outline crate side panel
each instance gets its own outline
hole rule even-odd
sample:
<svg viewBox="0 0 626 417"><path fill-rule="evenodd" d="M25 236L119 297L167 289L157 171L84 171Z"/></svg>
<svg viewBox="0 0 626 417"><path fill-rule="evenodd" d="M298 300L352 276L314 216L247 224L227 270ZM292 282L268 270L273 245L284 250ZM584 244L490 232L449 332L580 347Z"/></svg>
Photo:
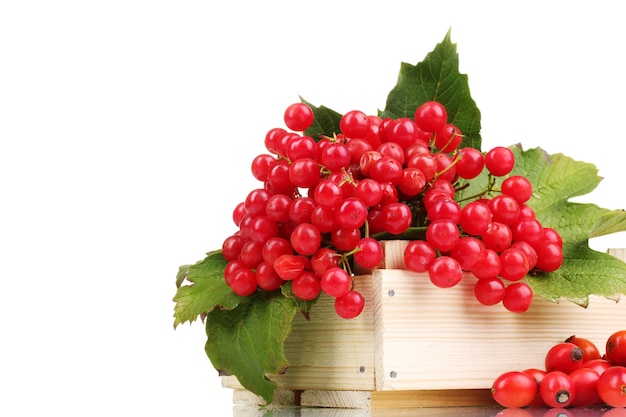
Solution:
<svg viewBox="0 0 626 417"><path fill-rule="evenodd" d="M522 314L509 313L500 305L485 307L473 299L473 285L476 279L468 273L456 287L445 289L434 287L426 275L402 270L375 270L373 274L374 285L380 286L381 298L376 316L377 360L377 390L476 389L489 388L496 377L505 370L543 367L544 354L554 344L574 334L591 339L603 351L606 338L616 330L626 327L626 302L617 302L598 297L591 297L590 304L586 309L567 301L556 304L537 297L528 311Z"/></svg>
<svg viewBox="0 0 626 417"><path fill-rule="evenodd" d="M282 388L298 390L374 390L374 344L373 335L374 331L372 301L372 282L371 275L355 276L355 289L360 291L366 300L363 312L356 318L348 320L340 318L334 311L334 298L322 295L311 310L308 319L299 314L292 323L292 331L285 343L285 355L290 364L284 375L272 375L268 377Z"/></svg>

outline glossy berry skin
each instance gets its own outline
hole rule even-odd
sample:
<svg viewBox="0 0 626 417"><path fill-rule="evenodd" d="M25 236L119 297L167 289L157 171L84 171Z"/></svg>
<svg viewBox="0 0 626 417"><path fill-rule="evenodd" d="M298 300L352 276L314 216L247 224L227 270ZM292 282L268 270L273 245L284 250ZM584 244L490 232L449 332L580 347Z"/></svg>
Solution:
<svg viewBox="0 0 626 417"><path fill-rule="evenodd" d="M569 375L560 371L554 371L550 372L547 372L539 386L541 397L547 406L556 408L567 407L573 402L576 392L575 387Z"/></svg>
<svg viewBox="0 0 626 417"><path fill-rule="evenodd" d="M319 276L320 276L327 270L331 268L339 266L339 261L340 255L335 251L327 247L323 247L316 251L311 257L311 267L314 272Z"/></svg>
<svg viewBox="0 0 626 417"><path fill-rule="evenodd" d="M606 354L606 359L613 365L626 366L626 330L619 330L610 335L607 339L605 352Z"/></svg>
<svg viewBox="0 0 626 417"><path fill-rule="evenodd" d="M276 290L282 286L285 281L280 278L274 269L271 263L264 261L257 266L255 273L257 283L259 288L266 291L272 291Z"/></svg>
<svg viewBox="0 0 626 417"><path fill-rule="evenodd" d="M473 275L480 279L490 279L495 278L500 279L499 275L501 270L501 262L498 253L490 249L485 249L483 258L481 262L471 271Z"/></svg>
<svg viewBox="0 0 626 417"><path fill-rule="evenodd" d="M601 358L597 359L592 359L588 361L584 362L583 367L592 369L598 373L600 375L607 369L611 367L612 366L610 362L605 359Z"/></svg>
<svg viewBox="0 0 626 417"><path fill-rule="evenodd" d="M341 317L346 319L350 319L359 316L362 311L364 307L364 298L359 292L354 290L350 290L344 295L335 299L334 307L337 314Z"/></svg>
<svg viewBox="0 0 626 417"><path fill-rule="evenodd" d="M594 342L586 338L581 337L573 335L564 340L567 342L572 343L576 345L582 350L583 356L583 362L587 362L596 359L600 359L601 357L599 350Z"/></svg>
<svg viewBox="0 0 626 417"><path fill-rule="evenodd" d="M538 389L536 380L531 376L525 373L517 371L509 371L498 376L492 385L491 390L492 397L496 402L504 407L511 408L520 408L529 405L534 399Z"/></svg>
<svg viewBox="0 0 626 417"><path fill-rule="evenodd" d="M594 370L590 368L580 368L570 373L569 375L576 389L576 394L573 401L570 405L574 407L580 407L589 406L597 403L600 399L597 389L597 385L599 378L599 374Z"/></svg>
<svg viewBox="0 0 626 417"><path fill-rule="evenodd" d="M314 114L312 110L309 106L304 103L295 103L287 107L284 114L284 121L287 127L295 131L304 131L310 127L314 120Z"/></svg>
<svg viewBox="0 0 626 417"><path fill-rule="evenodd" d="M311 255L317 251L320 246L322 237L318 229L310 223L301 223L296 226L290 237L290 243L296 252L302 255Z"/></svg>
<svg viewBox="0 0 626 417"><path fill-rule="evenodd" d="M532 195L532 185L529 180L525 177L519 175L515 175L505 179L502 184L501 189L503 194L511 196L517 200L520 204L524 203L530 199Z"/></svg>
<svg viewBox="0 0 626 417"><path fill-rule="evenodd" d="M440 288L450 288L455 286L461 281L463 273L461 266L455 259L448 256L440 256L431 262L428 272L431 282L436 286Z"/></svg>
<svg viewBox="0 0 626 417"><path fill-rule="evenodd" d="M321 291L321 285L320 278L311 271L304 270L292 280L292 290L294 295L302 300L313 300L318 297Z"/></svg>
<svg viewBox="0 0 626 417"><path fill-rule="evenodd" d="M460 233L455 222L445 219L432 222L428 227L426 231L426 241L435 248L443 252L449 252L456 244L460 237Z"/></svg>
<svg viewBox="0 0 626 417"><path fill-rule="evenodd" d="M411 224L412 218L411 209L407 204L400 202L390 203L382 207L382 223L386 231L393 234L400 234L407 230Z"/></svg>
<svg viewBox="0 0 626 417"><path fill-rule="evenodd" d="M337 267L327 269L321 277L321 290L332 297L340 297L348 293L352 285L352 280L349 274L344 269Z"/></svg>
<svg viewBox="0 0 626 417"><path fill-rule="evenodd" d="M350 138L364 138L369 131L369 120L367 115L363 112L359 110L351 110L343 115L340 120L340 129L343 134Z"/></svg>
<svg viewBox="0 0 626 417"><path fill-rule="evenodd" d="M510 228L505 224L493 221L488 226L482 235L482 239L486 247L497 252L501 252L510 246L512 242L512 233Z"/></svg>
<svg viewBox="0 0 626 417"><path fill-rule="evenodd" d="M416 272L427 272L431 263L436 257L436 251L430 244L422 240L412 240L406 245L404 252L404 263L409 270Z"/></svg>
<svg viewBox="0 0 626 417"><path fill-rule="evenodd" d="M485 247L481 240L475 237L461 237L450 252L450 255L458 261L464 271L470 271L476 268L484 258L485 251Z"/></svg>
<svg viewBox="0 0 626 417"><path fill-rule="evenodd" d="M474 285L474 294L476 299L482 304L488 306L495 305L502 301L505 291L505 285L501 279L497 277L490 278L478 279Z"/></svg>
<svg viewBox="0 0 626 417"><path fill-rule="evenodd" d="M537 390L535 396L532 401L527 405L530 407L545 407L545 404L541 396L539 388L540 384L547 372L545 370L537 368L524 369L523 373L527 374L534 378L537 383Z"/></svg>
<svg viewBox="0 0 626 417"><path fill-rule="evenodd" d="M545 356L545 369L549 372L558 370L568 374L582 367L584 362L583 359L583 353L582 349L573 343L567 342L562 342L556 344L549 349Z"/></svg>
<svg viewBox="0 0 626 417"><path fill-rule="evenodd" d="M357 245L358 251L353 255L355 263L365 268L373 268L377 266L382 262L383 256L383 252L382 247L379 241L370 237L361 238Z"/></svg>
<svg viewBox="0 0 626 417"><path fill-rule="evenodd" d="M504 307L508 310L515 313L522 313L528 310L532 304L533 294L532 289L524 282L515 282L506 286L502 302Z"/></svg>
<svg viewBox="0 0 626 417"><path fill-rule="evenodd" d="M435 137L435 145L441 152L448 153L454 152L458 148L461 143L463 137L461 132L455 124L445 123L441 128L437 130Z"/></svg>
<svg viewBox="0 0 626 417"><path fill-rule="evenodd" d="M500 255L501 265L501 277L509 281L518 281L525 277L529 271L529 263L525 254L519 249L509 247L509 248L503 250Z"/></svg>
<svg viewBox="0 0 626 417"><path fill-rule="evenodd" d="M563 252L562 248L558 243L550 242L544 242L539 244L535 247L537 254L537 259L536 268L546 272L552 272L559 268L563 262Z"/></svg>
<svg viewBox="0 0 626 417"><path fill-rule="evenodd" d="M471 179L477 177L482 171L484 167L484 155L479 150L469 147L458 149L457 157L458 161L456 165L458 176L465 179Z"/></svg>
<svg viewBox="0 0 626 417"><path fill-rule="evenodd" d="M468 234L477 236L482 234L485 232L492 221L493 216L487 204L478 201L469 203L461 210L460 221L461 228Z"/></svg>
<svg viewBox="0 0 626 417"><path fill-rule="evenodd" d="M258 286L256 277L255 272L248 268L237 269L233 274L232 277L229 281L229 285L235 294L242 296L248 296L255 292Z"/></svg>
<svg viewBox="0 0 626 417"><path fill-rule="evenodd" d="M515 163L515 158L513 152L509 148L498 146L489 150L485 156L485 166L492 175L497 176L503 176L511 172Z"/></svg>
<svg viewBox="0 0 626 417"><path fill-rule="evenodd" d="M602 373L599 378L597 384L597 390L601 400L606 404L612 407L626 407L626 367L620 366L612 366Z"/></svg>
<svg viewBox="0 0 626 417"><path fill-rule="evenodd" d="M444 126L448 117L446 108L441 103L434 101L428 101L418 106L414 114L414 119L420 129L425 132L435 132Z"/></svg>

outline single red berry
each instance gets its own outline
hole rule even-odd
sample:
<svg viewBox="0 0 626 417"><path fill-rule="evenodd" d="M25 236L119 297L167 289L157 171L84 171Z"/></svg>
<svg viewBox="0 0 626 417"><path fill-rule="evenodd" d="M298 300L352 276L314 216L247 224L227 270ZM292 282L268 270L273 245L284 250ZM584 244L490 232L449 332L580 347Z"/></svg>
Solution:
<svg viewBox="0 0 626 417"><path fill-rule="evenodd" d="M296 131L303 131L309 128L312 124L314 120L314 114L311 108L306 103L294 103L287 107L284 114L284 122L289 129Z"/></svg>
<svg viewBox="0 0 626 417"><path fill-rule="evenodd" d="M576 389L569 375L560 371L553 371L551 372L547 372L539 386L541 397L547 406L557 408L563 408L568 406L573 402L576 393Z"/></svg>
<svg viewBox="0 0 626 417"><path fill-rule="evenodd" d="M325 271L321 278L321 290L325 293L333 297L340 297L346 294L352 288L352 279L348 273L343 269L336 266Z"/></svg>
<svg viewBox="0 0 626 417"><path fill-rule="evenodd" d="M610 335L607 339L605 352L607 360L613 365L626 366L626 330L619 330Z"/></svg>
<svg viewBox="0 0 626 417"><path fill-rule="evenodd" d="M612 407L626 407L626 367L620 366L612 366L602 373L599 378L597 384L597 391L602 401L606 404Z"/></svg>
<svg viewBox="0 0 626 417"><path fill-rule="evenodd" d="M520 408L529 405L535 397L537 390L537 382L533 377L525 373L518 371L509 371L498 376L494 381L491 388L491 393L494 400L503 407L512 408Z"/></svg>
<svg viewBox="0 0 626 417"><path fill-rule="evenodd" d="M354 290L350 290L344 295L335 299L334 307L337 314L341 317L347 319L351 319L359 316L363 310L365 302L364 298L360 292Z"/></svg>
<svg viewBox="0 0 626 417"><path fill-rule="evenodd" d="M583 365L583 350L574 343L566 342L562 342L556 344L549 349L545 356L545 369L549 372L557 370L568 374L577 369L581 368Z"/></svg>
<svg viewBox="0 0 626 417"><path fill-rule="evenodd" d="M532 304L533 296L533 292L529 285L524 282L513 282L506 287L502 302L504 307L508 310L515 313L522 313L528 310Z"/></svg>
<svg viewBox="0 0 626 417"><path fill-rule="evenodd" d="M507 147L498 146L489 150L485 156L485 166L492 175L497 176L503 176L511 172L515 164L515 158L513 152Z"/></svg>
<svg viewBox="0 0 626 417"><path fill-rule="evenodd" d="M436 101L428 101L418 106L414 114L414 119L420 129L425 132L435 132L441 128L447 121L448 116L447 111L444 105Z"/></svg>
<svg viewBox="0 0 626 417"><path fill-rule="evenodd" d="M572 371L569 375L575 387L576 393L574 399L570 405L574 407L583 407L592 405L597 403L600 399L597 389L597 385L599 378L599 374L594 370L590 368L585 368L584 367Z"/></svg>
<svg viewBox="0 0 626 417"><path fill-rule="evenodd" d="M340 129L343 134L349 138L363 138L369 133L369 118L365 113L359 110L351 110L343 115L340 120Z"/></svg>

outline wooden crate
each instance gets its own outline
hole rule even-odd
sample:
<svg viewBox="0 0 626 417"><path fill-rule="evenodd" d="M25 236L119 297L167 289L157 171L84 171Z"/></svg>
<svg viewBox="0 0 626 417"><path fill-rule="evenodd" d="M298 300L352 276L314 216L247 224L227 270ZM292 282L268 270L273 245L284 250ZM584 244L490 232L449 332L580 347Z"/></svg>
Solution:
<svg viewBox="0 0 626 417"><path fill-rule="evenodd" d="M510 313L501 306L483 306L473 299L473 283L477 279L468 274L455 288L443 289L433 286L426 275L405 270L402 256L406 241L385 242L385 266L356 277L356 287L366 298L365 310L357 319L345 320L335 316L332 298L324 296L314 305L308 321L299 316L294 319L292 331L285 344L285 353L290 365L284 375L268 375L278 385L274 405L375 409L449 406L472 406L495 405L489 390L495 378L504 371L543 366L543 358L550 347L574 334L591 339L603 351L606 338L616 330L626 329L626 302L617 302L592 295L588 308L583 308L567 301L555 303L537 297L528 311L521 314ZM223 377L223 386L233 389L234 405L248 405L262 404L262 399L242 389L234 377ZM622 260L626 259L626 249L611 249L610 253Z"/></svg>

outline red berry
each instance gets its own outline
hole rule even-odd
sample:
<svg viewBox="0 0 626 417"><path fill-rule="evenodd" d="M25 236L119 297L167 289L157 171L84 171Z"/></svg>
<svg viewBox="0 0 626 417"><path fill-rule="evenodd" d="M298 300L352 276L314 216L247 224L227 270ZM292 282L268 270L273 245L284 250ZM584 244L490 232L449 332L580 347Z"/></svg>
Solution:
<svg viewBox="0 0 626 417"><path fill-rule="evenodd" d="M572 403L575 397L576 389L569 375L560 371L553 371L547 373L539 385L541 397L547 406L557 408L562 408L566 407Z"/></svg>
<svg viewBox="0 0 626 417"><path fill-rule="evenodd" d="M613 333L607 338L605 352L607 360L613 365L626 366L626 330L620 330Z"/></svg>
<svg viewBox="0 0 626 417"><path fill-rule="evenodd" d="M352 110L343 115L340 120L340 129L343 134L349 138L364 138L369 131L369 120L367 115L363 112L359 110Z"/></svg>
<svg viewBox="0 0 626 417"><path fill-rule="evenodd" d="M349 274L343 269L336 266L325 271L321 277L321 290L333 297L340 297L346 294L351 288L352 284L352 280Z"/></svg>
<svg viewBox="0 0 626 417"><path fill-rule="evenodd" d="M545 368L548 372L555 371L561 371L568 374L577 369L581 368L583 365L583 352L581 348L574 344L569 342L561 342L551 347L546 354L545 359Z"/></svg>
<svg viewBox="0 0 626 417"><path fill-rule="evenodd" d="M513 152L509 148L498 146L489 150L485 156L485 166L492 175L497 176L503 176L511 172L515 164L515 158Z"/></svg>
<svg viewBox="0 0 626 417"><path fill-rule="evenodd" d="M491 393L494 400L504 407L511 408L519 408L527 406L535 397L537 390L537 383L533 377L525 373L517 371L509 371L498 376L493 383L491 389Z"/></svg>
<svg viewBox="0 0 626 417"><path fill-rule="evenodd" d="M360 315L364 307L364 299L360 292L354 290L350 290L344 295L335 299L334 307L336 312L339 316L343 318L348 319L354 318Z"/></svg>
<svg viewBox="0 0 626 417"><path fill-rule="evenodd" d="M312 124L314 120L314 114L311 108L306 103L295 103L287 107L284 114L284 122L289 129L296 131L303 131L309 128Z"/></svg>
<svg viewBox="0 0 626 417"><path fill-rule="evenodd" d="M435 101L428 101L418 106L414 114L414 119L420 129L425 132L435 132L441 128L447 121L448 116L447 111L443 104Z"/></svg>
<svg viewBox="0 0 626 417"><path fill-rule="evenodd" d="M612 407L626 407L626 367L620 366L612 366L602 373L599 378L597 384L597 391L602 401L606 404Z"/></svg>

